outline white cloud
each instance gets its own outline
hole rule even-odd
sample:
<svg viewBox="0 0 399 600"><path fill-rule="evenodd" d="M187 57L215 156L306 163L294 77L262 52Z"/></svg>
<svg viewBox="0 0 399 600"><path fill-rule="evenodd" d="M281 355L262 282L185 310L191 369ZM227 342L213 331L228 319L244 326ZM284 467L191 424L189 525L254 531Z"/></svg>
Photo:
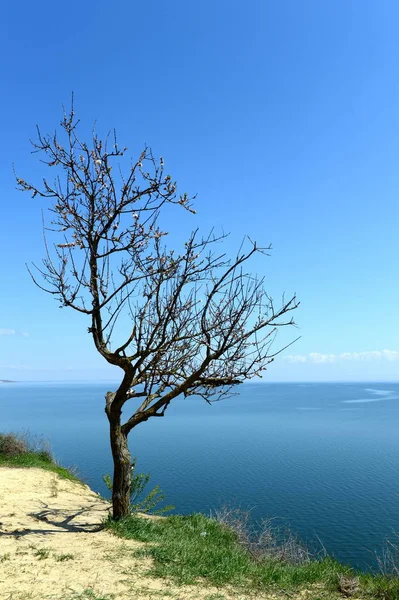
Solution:
<svg viewBox="0 0 399 600"><path fill-rule="evenodd" d="M344 360L357 361L368 361L379 360L385 357L384 353L385 351L368 351L364 352L342 353L337 357ZM391 351L386 351L389 352Z"/></svg>
<svg viewBox="0 0 399 600"><path fill-rule="evenodd" d="M1 362L0 363L0 369L22 370L34 370L31 366L27 365L19 364L12 364Z"/></svg>
<svg viewBox="0 0 399 600"><path fill-rule="evenodd" d="M291 355L284 357L284 360L291 363L303 363L307 362L307 357L303 355Z"/></svg>
<svg viewBox="0 0 399 600"><path fill-rule="evenodd" d="M20 332L16 330L8 328L0 328L0 336L16 336L29 337L29 333L25 332Z"/></svg>
<svg viewBox="0 0 399 600"><path fill-rule="evenodd" d="M332 354L311 353L308 355L311 362L318 363L331 363L336 361L336 355Z"/></svg>
<svg viewBox="0 0 399 600"><path fill-rule="evenodd" d="M307 362L314 363L334 363L340 361L353 361L362 362L387 361L391 362L395 361L399 361L399 351L385 349L381 351L346 352L338 354L334 354L310 353L306 355L289 355L283 358L286 361L292 363L303 363Z"/></svg>
<svg viewBox="0 0 399 600"><path fill-rule="evenodd" d="M399 351L393 351L385 349L385 350L382 351L384 358L385 358L390 361L392 361L399 360Z"/></svg>

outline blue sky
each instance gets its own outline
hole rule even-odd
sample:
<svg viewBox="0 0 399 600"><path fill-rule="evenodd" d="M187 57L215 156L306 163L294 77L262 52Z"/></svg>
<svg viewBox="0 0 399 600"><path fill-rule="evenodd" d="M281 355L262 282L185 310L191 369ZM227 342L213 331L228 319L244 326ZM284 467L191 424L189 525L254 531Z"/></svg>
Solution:
<svg viewBox="0 0 399 600"><path fill-rule="evenodd" d="M281 343L300 334L302 338L280 356L269 369L264 380L399 380L398 274L399 240L399 43L397 32L399 5L393 1L344 0L227 1L192 3L178 0L137 2L83 3L72 0L67 5L53 2L6 4L0 26L2 98L0 116L2 134L0 184L2 209L0 225L0 378L27 380L108 379L118 376L95 353L84 316L60 309L54 299L32 286L24 263L42 259L41 210L47 205L15 190L12 165L25 180L45 176L45 169L30 151L29 138L34 137L36 124L51 132L56 126L73 89L77 113L88 130L96 118L101 132L116 127L120 140L134 157L147 142L164 161L182 190L196 195L197 216L179 217L174 226L180 231L199 226L204 232L213 226L231 233L225 249L233 253L245 233L261 244L273 243L272 257L253 261L253 271L266 276L267 288L273 296L296 293L302 303L295 316L299 329L283 333Z"/></svg>

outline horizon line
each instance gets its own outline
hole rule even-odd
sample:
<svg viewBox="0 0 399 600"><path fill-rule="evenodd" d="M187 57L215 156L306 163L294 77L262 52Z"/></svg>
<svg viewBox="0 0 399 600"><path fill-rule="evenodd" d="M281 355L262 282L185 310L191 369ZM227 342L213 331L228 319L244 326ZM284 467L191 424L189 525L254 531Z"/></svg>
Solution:
<svg viewBox="0 0 399 600"><path fill-rule="evenodd" d="M247 380L238 385L253 384L257 385L268 384L319 384L323 383L327 384L352 383L392 383L399 384L399 379L343 379L341 380L279 380L255 381ZM0 379L0 383L18 383L45 384L43 383L63 384L70 383L103 384L107 383L118 384L120 381L108 379L97 380L87 379L77 379L69 380L55 379L33 380L22 380Z"/></svg>

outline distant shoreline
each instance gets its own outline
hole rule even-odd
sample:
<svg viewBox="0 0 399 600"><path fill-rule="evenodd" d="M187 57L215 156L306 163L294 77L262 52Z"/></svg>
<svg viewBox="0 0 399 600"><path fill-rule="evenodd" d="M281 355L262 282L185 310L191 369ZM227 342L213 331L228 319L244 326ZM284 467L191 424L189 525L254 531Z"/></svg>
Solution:
<svg viewBox="0 0 399 600"><path fill-rule="evenodd" d="M333 384L363 384L368 385L383 384L387 385L394 384L399 384L399 379L379 379L369 380L322 380L308 381L304 380L294 381L276 381L272 380L256 381L251 380L243 382L242 386L251 385L261 386L276 385L299 385L301 386ZM100 384L119 385L120 381L107 379L102 380L98 379L82 379L60 380L56 379L44 380L14 380L0 379L0 383L37 384L58 384L62 385L69 384Z"/></svg>

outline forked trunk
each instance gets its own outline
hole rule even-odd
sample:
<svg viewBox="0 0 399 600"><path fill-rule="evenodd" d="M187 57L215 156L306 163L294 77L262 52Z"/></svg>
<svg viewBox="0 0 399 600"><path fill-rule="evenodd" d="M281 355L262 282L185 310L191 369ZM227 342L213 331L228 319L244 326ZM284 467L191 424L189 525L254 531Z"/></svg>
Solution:
<svg viewBox="0 0 399 600"><path fill-rule="evenodd" d="M127 436L122 433L120 423L114 423L110 422L110 437L114 468L112 496L113 518L118 520L129 515L131 511L130 500L131 474L131 456L128 447Z"/></svg>

